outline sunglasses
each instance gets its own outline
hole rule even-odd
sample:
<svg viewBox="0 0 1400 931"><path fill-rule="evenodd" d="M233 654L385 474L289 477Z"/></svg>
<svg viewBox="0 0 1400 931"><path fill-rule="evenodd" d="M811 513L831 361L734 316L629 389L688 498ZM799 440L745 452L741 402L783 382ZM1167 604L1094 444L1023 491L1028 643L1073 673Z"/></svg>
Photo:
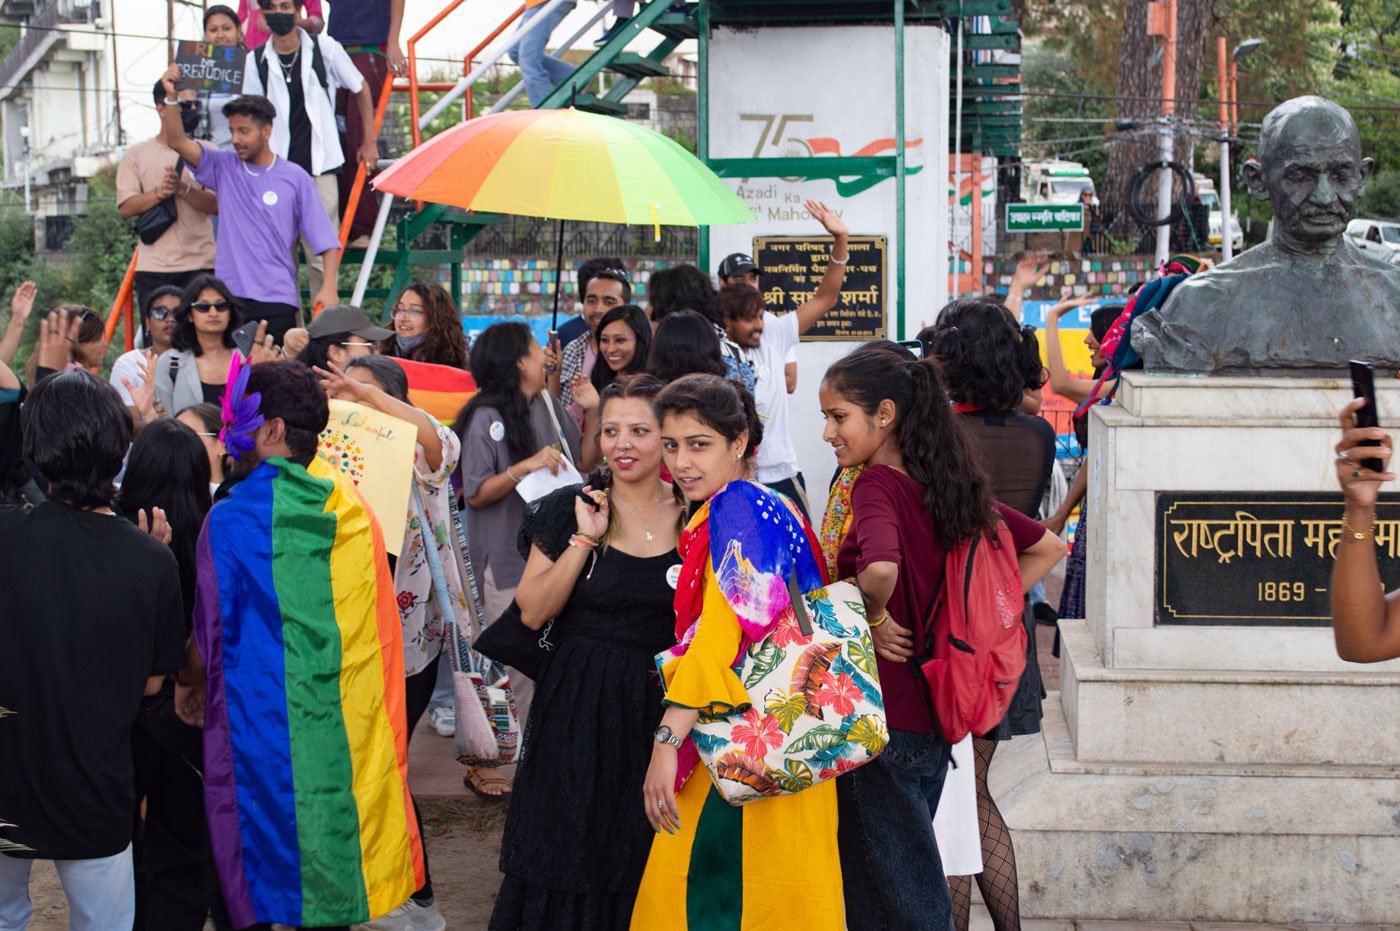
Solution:
<svg viewBox="0 0 1400 931"><path fill-rule="evenodd" d="M163 321L175 318L177 313L177 309L164 307L151 307L148 312L148 319L160 321Z"/></svg>
<svg viewBox="0 0 1400 931"><path fill-rule="evenodd" d="M192 303L190 306L193 311L200 313L207 313L212 311L216 311L222 313L228 311L231 305L228 301L219 301L217 302L202 302Z"/></svg>
<svg viewBox="0 0 1400 931"><path fill-rule="evenodd" d="M199 105L199 100L181 100L178 102L181 109L187 111L193 111L198 109Z"/></svg>
<svg viewBox="0 0 1400 931"><path fill-rule="evenodd" d="M402 305L396 305L392 311L392 316L406 315L413 316L422 316L426 313L423 308L410 307Z"/></svg>

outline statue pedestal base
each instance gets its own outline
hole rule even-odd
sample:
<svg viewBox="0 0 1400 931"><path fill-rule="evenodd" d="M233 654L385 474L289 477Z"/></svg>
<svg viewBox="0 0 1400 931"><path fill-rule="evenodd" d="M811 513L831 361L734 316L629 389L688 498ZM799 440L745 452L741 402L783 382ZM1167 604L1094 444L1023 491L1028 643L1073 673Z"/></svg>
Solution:
<svg viewBox="0 0 1400 931"><path fill-rule="evenodd" d="M1044 735L1019 740L995 758L992 789L1013 832L1026 917L1382 924L1400 914L1400 662L1357 667L1337 659L1328 622L1329 527L1341 516L1330 452L1337 436L1336 413L1350 396L1349 383L1331 379L1220 379L1145 375L1129 372L1115 406L1094 409L1088 494L1088 620L1062 620L1062 690L1047 702ZM1381 423L1400 423L1400 383L1379 384Z"/></svg>

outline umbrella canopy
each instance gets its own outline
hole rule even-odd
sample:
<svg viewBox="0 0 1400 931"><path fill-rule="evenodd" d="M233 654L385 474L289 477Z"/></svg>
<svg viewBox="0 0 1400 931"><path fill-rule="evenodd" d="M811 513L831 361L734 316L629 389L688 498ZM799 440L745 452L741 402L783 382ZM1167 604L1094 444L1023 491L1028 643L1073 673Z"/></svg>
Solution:
<svg viewBox="0 0 1400 931"><path fill-rule="evenodd" d="M754 218L751 211L712 171L677 143L662 134L617 118L572 109L507 111L475 118L443 132L400 159L374 180L376 188L391 195L476 210L556 219L643 225L705 225L746 223Z"/></svg>

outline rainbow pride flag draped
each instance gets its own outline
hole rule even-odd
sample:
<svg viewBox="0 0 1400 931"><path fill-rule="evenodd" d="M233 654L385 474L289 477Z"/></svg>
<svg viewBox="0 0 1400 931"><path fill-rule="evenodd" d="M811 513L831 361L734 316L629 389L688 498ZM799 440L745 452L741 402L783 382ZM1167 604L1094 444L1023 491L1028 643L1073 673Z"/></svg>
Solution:
<svg viewBox="0 0 1400 931"><path fill-rule="evenodd" d="M409 403L426 412L441 422L450 425L465 404L476 392L476 385L470 373L453 367L393 357L395 362L405 369L408 381Z"/></svg>
<svg viewBox="0 0 1400 931"><path fill-rule="evenodd" d="M278 457L263 461L210 512L198 542L198 584L193 630L208 673L204 736L205 796L214 856L231 919L238 928L258 921L310 926L352 924L382 916L405 901L423 883L423 854L408 789L402 635L380 529L350 484L318 459L305 468Z"/></svg>

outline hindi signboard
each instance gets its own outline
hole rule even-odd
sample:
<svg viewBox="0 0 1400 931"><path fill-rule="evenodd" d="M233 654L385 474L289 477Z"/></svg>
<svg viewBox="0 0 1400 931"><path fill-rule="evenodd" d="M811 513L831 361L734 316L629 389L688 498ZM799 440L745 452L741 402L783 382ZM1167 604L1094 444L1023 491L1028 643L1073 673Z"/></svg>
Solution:
<svg viewBox="0 0 1400 931"><path fill-rule="evenodd" d="M1160 625L1271 626L1326 626L1330 623L1331 573L1342 531L1342 499L1340 494L1237 492L1161 492L1156 498L1156 622ZM1378 549L1380 573L1386 591L1400 587L1400 495L1385 495L1378 504L1374 542Z"/></svg>
<svg viewBox="0 0 1400 931"><path fill-rule="evenodd" d="M848 265L838 304L803 336L804 340L835 341L859 341L884 338L886 333L886 263L887 239L883 236L850 236L848 242ZM760 285L766 309L777 315L793 311L813 297L827 269L832 241L829 237L754 237L753 257L760 270Z"/></svg>
<svg viewBox="0 0 1400 931"><path fill-rule="evenodd" d="M226 47L203 42L179 41L177 49L176 62L182 70L181 89L191 88L219 93L241 94L247 51L240 47Z"/></svg>
<svg viewBox="0 0 1400 931"><path fill-rule="evenodd" d="M1005 229L1006 233L1031 232L1078 231L1084 228L1084 209L1082 204L1021 204L1007 204Z"/></svg>

